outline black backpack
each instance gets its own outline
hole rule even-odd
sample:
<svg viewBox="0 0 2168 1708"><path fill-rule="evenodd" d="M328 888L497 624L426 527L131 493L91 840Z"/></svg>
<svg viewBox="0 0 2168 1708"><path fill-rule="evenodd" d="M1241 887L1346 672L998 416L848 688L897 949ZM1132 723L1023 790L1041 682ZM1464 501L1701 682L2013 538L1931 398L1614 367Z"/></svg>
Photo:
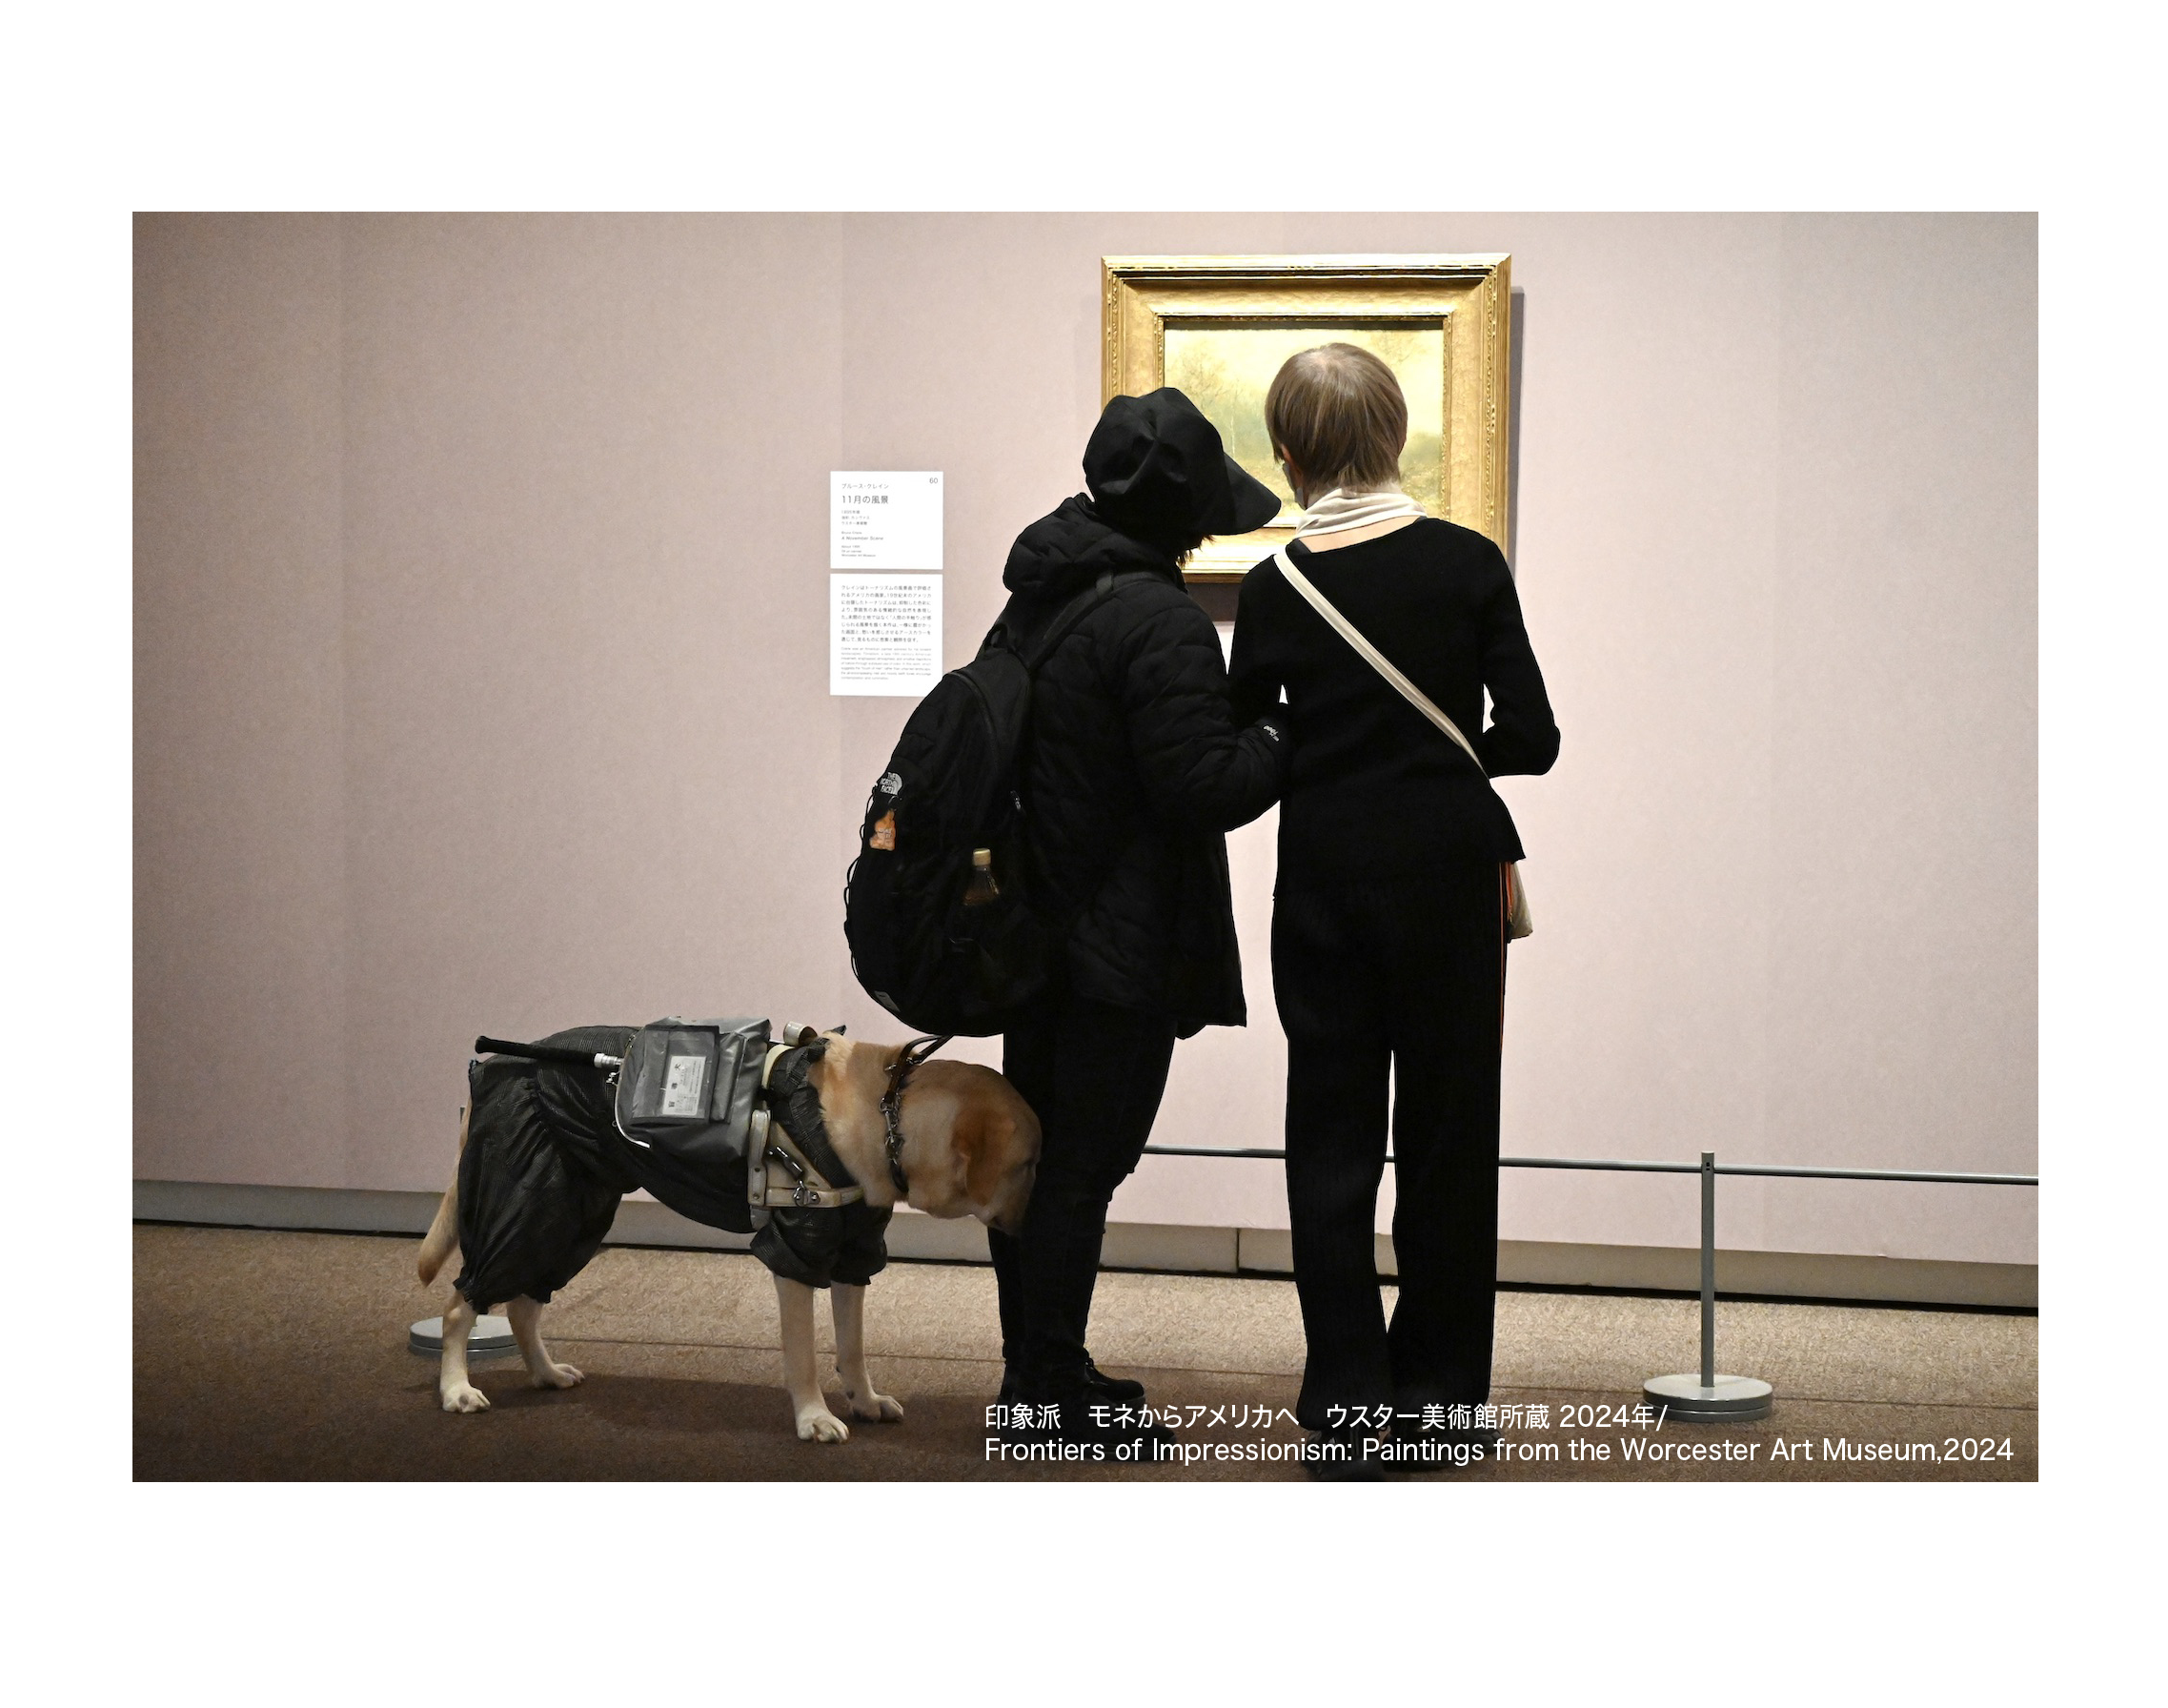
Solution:
<svg viewBox="0 0 2168 1708"><path fill-rule="evenodd" d="M1020 763L1028 736L1033 673L1078 620L1125 577L1107 572L1068 602L1036 638L1013 632L1011 612L1004 612L970 663L947 673L913 712L867 804L856 857L845 879L845 932L855 974L869 995L909 1027L930 1034L983 1036L1004 1031L1018 1008L1045 986L1063 925L1034 911L1024 870Z"/></svg>

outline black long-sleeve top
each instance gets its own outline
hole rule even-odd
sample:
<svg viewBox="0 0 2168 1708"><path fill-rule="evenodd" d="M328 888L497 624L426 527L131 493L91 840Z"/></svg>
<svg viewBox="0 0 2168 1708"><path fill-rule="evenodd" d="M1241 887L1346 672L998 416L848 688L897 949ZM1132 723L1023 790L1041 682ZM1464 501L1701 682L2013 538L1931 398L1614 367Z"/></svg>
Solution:
<svg viewBox="0 0 2168 1708"><path fill-rule="evenodd" d="M1490 776L1544 773L1556 760L1560 739L1504 557L1488 537L1429 518L1372 539L1319 553L1294 543L1289 558L1340 612L1459 725L1483 759L1481 773L1464 751L1410 704L1295 591L1270 559L1252 570L1242 584L1229 678L1237 723L1265 713L1286 693L1294 748L1280 821L1280 863L1284 872L1416 874L1444 858L1521 859L1525 853L1509 810L1488 783ZM1482 727L1485 689L1491 698L1492 722Z"/></svg>

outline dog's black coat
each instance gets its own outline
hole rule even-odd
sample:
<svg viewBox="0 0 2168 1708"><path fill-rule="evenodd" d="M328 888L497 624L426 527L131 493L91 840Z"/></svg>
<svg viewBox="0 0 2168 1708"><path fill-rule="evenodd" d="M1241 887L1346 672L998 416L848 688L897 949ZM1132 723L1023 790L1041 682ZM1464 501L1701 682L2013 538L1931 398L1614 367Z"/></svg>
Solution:
<svg viewBox="0 0 2168 1708"><path fill-rule="evenodd" d="M823 1289L835 1282L862 1286L885 1266L885 1231L893 1212L887 1208L874 1208L861 1200L832 1209L774 1207L754 1233L751 1250L774 1273ZM827 1140L818 1089L809 1082L810 1069L826 1049L820 1041L779 1057L769 1079L767 1094L774 1117L816 1166L840 1186L851 1179Z"/></svg>
<svg viewBox="0 0 2168 1708"><path fill-rule="evenodd" d="M752 1250L775 1273L811 1285L861 1284L884 1267L888 1210L856 1203L830 1210L780 1207L754 1231L744 1172L728 1179L704 1177L661 1149L643 1149L625 1140L616 1125L614 1090L600 1069L497 1055L470 1066L471 1115L457 1175L459 1241L464 1265L455 1287L479 1310L523 1296L545 1303L593 1259L625 1193L640 1188L692 1221L754 1236ZM819 1128L819 1102L804 1074L823 1046L815 1044L778 1060L774 1117L796 1138ZM637 1027L592 1026L552 1034L544 1044L614 1056L623 1056Z"/></svg>

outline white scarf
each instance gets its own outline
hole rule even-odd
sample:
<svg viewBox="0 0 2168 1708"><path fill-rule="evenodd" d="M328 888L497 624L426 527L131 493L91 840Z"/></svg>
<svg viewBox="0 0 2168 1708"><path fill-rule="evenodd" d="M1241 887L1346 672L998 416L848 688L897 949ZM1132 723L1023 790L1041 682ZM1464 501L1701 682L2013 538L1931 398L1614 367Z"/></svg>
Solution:
<svg viewBox="0 0 2168 1708"><path fill-rule="evenodd" d="M1293 537L1297 539L1343 532L1403 517L1424 518L1428 514L1417 502L1396 489L1348 493L1337 487L1308 503Z"/></svg>

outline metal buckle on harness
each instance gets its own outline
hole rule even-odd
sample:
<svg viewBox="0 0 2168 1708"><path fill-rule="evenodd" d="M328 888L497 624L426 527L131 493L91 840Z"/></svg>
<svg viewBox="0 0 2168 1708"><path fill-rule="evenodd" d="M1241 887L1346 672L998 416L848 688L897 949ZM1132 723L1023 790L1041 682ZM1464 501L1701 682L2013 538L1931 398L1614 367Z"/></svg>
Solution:
<svg viewBox="0 0 2168 1708"><path fill-rule="evenodd" d="M769 1145L765 1152L765 1158L780 1164L793 1179L787 1201L799 1209L834 1208L862 1199L862 1190L854 1185L839 1190L816 1173L809 1172L807 1164L782 1143Z"/></svg>

